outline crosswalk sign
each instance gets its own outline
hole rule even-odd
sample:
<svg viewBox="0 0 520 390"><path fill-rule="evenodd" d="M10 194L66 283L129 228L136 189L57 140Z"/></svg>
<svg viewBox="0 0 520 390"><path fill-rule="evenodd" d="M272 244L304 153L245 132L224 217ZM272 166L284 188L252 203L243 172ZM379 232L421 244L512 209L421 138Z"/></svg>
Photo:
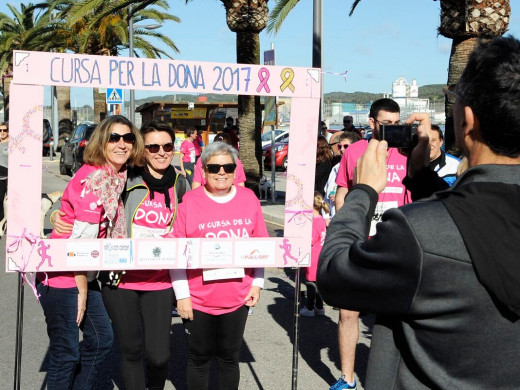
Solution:
<svg viewBox="0 0 520 390"><path fill-rule="evenodd" d="M109 104L122 104L123 102L123 89L107 88L106 97L106 103Z"/></svg>

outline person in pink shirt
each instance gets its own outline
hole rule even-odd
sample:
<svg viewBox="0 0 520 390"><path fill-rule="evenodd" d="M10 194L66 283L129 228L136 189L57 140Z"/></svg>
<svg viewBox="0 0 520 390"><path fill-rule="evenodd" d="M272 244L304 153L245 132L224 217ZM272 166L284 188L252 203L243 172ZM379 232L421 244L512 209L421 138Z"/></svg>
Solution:
<svg viewBox="0 0 520 390"><path fill-rule="evenodd" d="M195 165L195 170L193 178L192 189L205 185L206 181L203 174L202 163L200 159L198 159ZM239 158L237 158L236 163L237 165L235 173L235 177L233 183L235 185L245 186L246 176L242 164ZM219 133L214 137L213 142L224 142L231 146L231 140L228 134L224 133Z"/></svg>
<svg viewBox="0 0 520 390"><path fill-rule="evenodd" d="M300 309L300 315L306 317L325 316L325 310L323 306L323 300L316 286L316 277L319 258L325 239L326 231L327 226L325 220L322 216L322 212L329 213L329 208L322 194L316 191L314 194L313 209L312 237L311 248L311 262L310 267L305 267L305 282L307 290L307 296L306 305Z"/></svg>
<svg viewBox="0 0 520 390"><path fill-rule="evenodd" d="M39 282L37 288L46 319L47 331L50 340L47 373L47 389L58 390L73 388L91 389L105 357L111 351L113 339L112 327L103 303L99 286L94 275L89 275L85 272L50 272L46 275L41 273L37 275ZM125 219L121 195L125 185L127 174L127 163L132 164L143 151L143 142L138 132L129 120L121 116L111 116L100 123L92 135L84 154L84 164L69 182L62 197L60 209L63 213L63 220L73 225L70 233L61 234L53 230L51 238L56 239L79 238L119 238L126 237ZM83 331L83 340L81 348L79 342L79 329Z"/></svg>
<svg viewBox="0 0 520 390"><path fill-rule="evenodd" d="M193 179L194 168L196 161L196 146L195 146L197 135L197 131L193 128L188 128L186 131L187 138L182 142L180 149L180 166L181 174L187 178L191 186Z"/></svg>
<svg viewBox="0 0 520 390"><path fill-rule="evenodd" d="M195 141L194 140L196 160L198 161L199 158L205 145L204 144L202 137L202 132L203 130L198 126L196 126L196 131L197 135Z"/></svg>
<svg viewBox="0 0 520 390"><path fill-rule="evenodd" d="M378 201L370 229L370 236L375 234L377 224L386 210L398 207L411 201L411 197L402 182L406 176L407 158L395 148L389 148L387 162L388 175L387 186L379 195ZM359 313L341 309L338 326L338 337L341 365L341 376L335 385L331 386L330 390L349 389L356 389L354 374L355 353L359 335ZM343 154L336 179L337 189L335 200L336 213L340 212L349 188L353 186L354 172L358 160L364 153L368 145L368 140L361 140L349 146ZM369 124L373 132L373 137L379 140L379 129L382 124L389 125L400 124L400 107L396 102L387 98L376 100L372 105L369 114Z"/></svg>
<svg viewBox="0 0 520 390"><path fill-rule="evenodd" d="M248 314L248 308L256 305L260 297L260 291L264 283L264 270L260 268L236 268L232 269L178 269L173 272L173 284L177 300L177 309L183 320L188 343L187 385L190 390L207 389L211 362L216 357L219 389L238 389L240 376L239 365L239 353ZM223 142L213 142L205 148L201 156L206 184L187 193L179 207L178 214L173 226L173 236L178 237L222 238L237 237L269 237L259 202L252 190L233 184L237 158L237 150Z"/></svg>
<svg viewBox="0 0 520 390"><path fill-rule="evenodd" d="M174 298L169 270L129 270L121 275L118 285L103 285L102 292L104 302L118 339L121 358L121 370L123 382L126 389L163 389L167 378L170 352L170 338L171 316ZM137 160L135 168L129 170L124 202L128 236L134 238L161 238L171 230L178 205L189 188L186 179L171 166L173 155L175 135L170 125L162 121L154 120L141 127L145 150L143 156ZM143 367L143 357L146 363L146 373ZM54 220L56 227L59 221Z"/></svg>

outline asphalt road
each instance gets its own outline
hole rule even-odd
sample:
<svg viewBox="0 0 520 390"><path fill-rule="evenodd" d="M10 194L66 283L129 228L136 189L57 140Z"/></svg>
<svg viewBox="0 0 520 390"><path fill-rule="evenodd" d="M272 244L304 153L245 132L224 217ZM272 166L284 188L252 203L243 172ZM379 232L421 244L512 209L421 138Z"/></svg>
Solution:
<svg viewBox="0 0 520 390"><path fill-rule="evenodd" d="M240 359L241 378L240 389L291 389L292 379L294 304L294 269L266 269L266 284L259 304L248 319ZM339 354L337 346L337 322L338 312L326 306L326 316L313 318L300 318L299 337L299 353L297 375L297 389L327 389L336 379L339 374ZM23 346L21 372L21 389L46 389L46 358L48 341L43 313L30 288L24 288ZM0 346L3 357L0 361L1 390L13 388L14 379L16 314L17 310L17 274L0 273ZM173 316L171 330L171 354L169 376L165 389L185 389L186 345L181 319ZM365 315L360 318L361 336L357 350L356 370L362 390L371 335L372 317ZM121 382L117 345L116 344L98 379L97 390L122 389ZM64 188L70 178L59 175L57 157L54 162L45 161L43 167L43 192L49 192ZM269 233L274 236L284 234L280 226L269 224ZM5 254L5 237L0 242L0 252ZM214 380L209 389L217 389L217 384Z"/></svg>

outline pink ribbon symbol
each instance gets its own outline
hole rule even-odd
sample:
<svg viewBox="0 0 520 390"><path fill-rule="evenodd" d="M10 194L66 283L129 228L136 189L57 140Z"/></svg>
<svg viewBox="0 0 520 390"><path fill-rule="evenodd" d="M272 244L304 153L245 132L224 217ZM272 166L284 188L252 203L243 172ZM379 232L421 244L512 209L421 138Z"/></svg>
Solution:
<svg viewBox="0 0 520 390"><path fill-rule="evenodd" d="M293 210L286 210L285 213L288 214L295 214L289 219L288 223L290 223L294 218L298 216L298 217L302 216L306 218L310 221L312 221L312 216L313 210L301 210L297 211ZM311 216L307 215L310 214Z"/></svg>
<svg viewBox="0 0 520 390"><path fill-rule="evenodd" d="M36 288L36 280L34 275L25 272L25 269L34 249L36 244L40 237L28 232L26 228L24 228L20 236L12 235L7 236L15 240L8 244L6 251L8 253L14 253L21 249L22 253L22 266L17 265L22 276L22 278L31 288L37 300L39 301L39 295ZM26 240L31 244L29 253L27 258L23 246L23 242Z"/></svg>
<svg viewBox="0 0 520 390"><path fill-rule="evenodd" d="M259 70L258 74L259 80L260 78L260 83L256 90L258 92L259 92L264 88L267 93L270 93L270 89L268 84L267 83L269 79L270 75L269 70L263 67Z"/></svg>

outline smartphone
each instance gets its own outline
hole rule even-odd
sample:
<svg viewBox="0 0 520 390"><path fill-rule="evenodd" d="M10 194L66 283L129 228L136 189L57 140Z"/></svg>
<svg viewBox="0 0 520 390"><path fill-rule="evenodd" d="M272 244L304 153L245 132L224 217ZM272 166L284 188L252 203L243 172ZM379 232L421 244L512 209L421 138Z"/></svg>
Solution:
<svg viewBox="0 0 520 390"><path fill-rule="evenodd" d="M417 143L417 125L386 125L382 124L384 125L380 125L380 140L386 140L389 148L412 149Z"/></svg>

